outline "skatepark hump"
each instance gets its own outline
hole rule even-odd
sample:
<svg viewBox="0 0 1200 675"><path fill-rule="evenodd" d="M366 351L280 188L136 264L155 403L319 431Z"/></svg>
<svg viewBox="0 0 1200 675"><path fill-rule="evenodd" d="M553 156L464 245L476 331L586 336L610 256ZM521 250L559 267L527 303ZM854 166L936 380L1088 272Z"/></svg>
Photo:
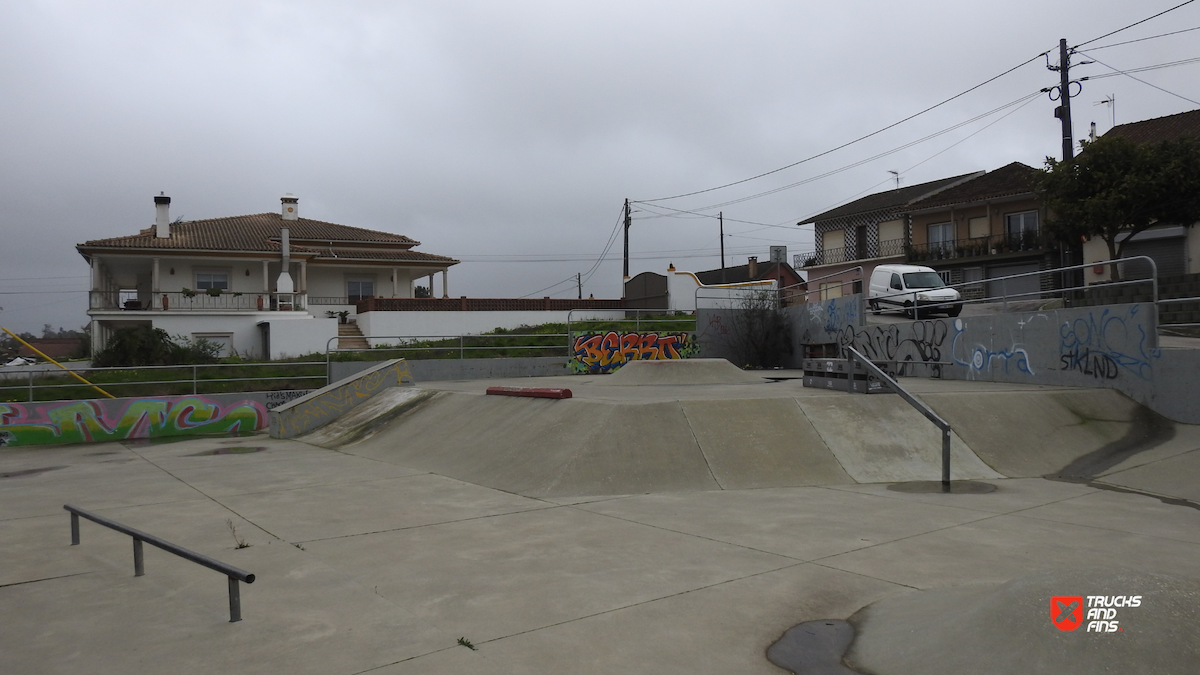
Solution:
<svg viewBox="0 0 1200 675"><path fill-rule="evenodd" d="M555 400L485 396L479 382L421 384L409 394L377 397L352 414L300 440L351 454L394 463L530 497L552 498L737 489L927 481L940 478L941 432L896 395L863 395L803 388L798 380L769 382L719 359L689 362L634 362L613 375L523 379L522 386L570 387L574 398ZM1075 481L1135 466L1192 440L1197 428L1167 422L1114 390L1090 390L932 380L904 380L911 389L952 425L952 478L981 480L1054 474L1074 466Z"/></svg>

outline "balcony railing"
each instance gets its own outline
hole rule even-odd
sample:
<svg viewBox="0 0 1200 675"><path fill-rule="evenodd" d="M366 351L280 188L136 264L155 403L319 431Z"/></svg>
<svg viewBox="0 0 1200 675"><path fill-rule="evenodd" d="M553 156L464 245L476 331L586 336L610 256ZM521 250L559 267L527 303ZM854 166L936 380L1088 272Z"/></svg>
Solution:
<svg viewBox="0 0 1200 675"><path fill-rule="evenodd" d="M868 246L862 249L858 247L829 249L815 252L804 260L804 267L847 262L857 260L881 257L900 256L905 254L904 240L902 239L880 241L877 246Z"/></svg>
<svg viewBox="0 0 1200 675"><path fill-rule="evenodd" d="M909 262L920 262L938 260L989 256L1022 251L1040 251L1045 247L1036 230L1019 233L995 235L987 237L970 238L922 244L915 244L908 247L907 258Z"/></svg>
<svg viewBox="0 0 1200 675"><path fill-rule="evenodd" d="M154 311L255 311L302 310L305 306L305 293L284 294L261 292L242 292L222 291L218 293L204 290L193 291L145 293L134 294L129 291L90 291L90 310Z"/></svg>

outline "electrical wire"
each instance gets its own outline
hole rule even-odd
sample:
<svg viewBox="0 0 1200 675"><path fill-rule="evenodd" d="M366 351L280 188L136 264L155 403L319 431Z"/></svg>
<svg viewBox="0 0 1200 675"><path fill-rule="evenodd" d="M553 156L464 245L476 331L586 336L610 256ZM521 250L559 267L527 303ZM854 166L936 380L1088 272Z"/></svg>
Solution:
<svg viewBox="0 0 1200 675"><path fill-rule="evenodd" d="M1133 40L1095 47L1091 47L1089 51L1093 51L1145 41L1179 34L1197 30L1200 30L1200 26L1192 28L1175 31Z"/></svg>
<svg viewBox="0 0 1200 675"><path fill-rule="evenodd" d="M1114 73L1125 75L1141 83L1168 94L1197 105L1200 105L1200 102L1170 91L1141 79L1137 77L1103 62L1091 55L1083 52L1077 52L1080 54L1116 72Z"/></svg>
<svg viewBox="0 0 1200 675"><path fill-rule="evenodd" d="M1151 66L1147 66L1109 73L1103 73L1099 75L1090 76L1085 79L1094 80L1108 78L1131 73L1142 72L1161 69L1200 62L1200 57L1185 59ZM1082 54L1086 56L1083 52L1078 52Z"/></svg>
<svg viewBox="0 0 1200 675"><path fill-rule="evenodd" d="M1076 45L1071 49L1076 49L1100 40L1141 24L1185 6L1196 0L1187 0L1180 4L1141 20L1088 41Z"/></svg>
<svg viewBox="0 0 1200 675"><path fill-rule="evenodd" d="M1047 50L1003 72L942 101L891 124L838 146L803 159L785 166L744 179L705 189L671 196L652 199L636 200L641 203L664 201L706 193L744 183L786 170L845 148L889 130L940 107L980 88L1041 58L1053 50Z"/></svg>

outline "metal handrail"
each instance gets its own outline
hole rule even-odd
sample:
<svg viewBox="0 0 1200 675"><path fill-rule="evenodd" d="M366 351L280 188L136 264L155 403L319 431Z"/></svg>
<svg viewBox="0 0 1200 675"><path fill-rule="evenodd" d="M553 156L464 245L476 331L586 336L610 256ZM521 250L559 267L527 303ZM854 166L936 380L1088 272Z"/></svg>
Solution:
<svg viewBox="0 0 1200 675"><path fill-rule="evenodd" d="M893 378L852 347L846 346L845 350L853 360L857 361L866 369L938 427L942 433L942 474L941 481L943 492L949 492L950 485L951 426L930 408L906 390Z"/></svg>
<svg viewBox="0 0 1200 675"><path fill-rule="evenodd" d="M228 590L230 614L230 622L241 622L241 611L239 581L249 584L255 581L256 575L177 545L152 535L71 505L67 504L62 507L71 514L71 546L80 545L79 517L83 517L96 523L132 537L133 541L135 576L144 576L143 541L168 552L226 575L228 579Z"/></svg>
<svg viewBox="0 0 1200 675"><path fill-rule="evenodd" d="M865 270L862 266L855 266L840 271L814 278L808 280L799 284L795 284L779 289L781 295L787 290L796 288L800 286L805 286L805 302L808 302L808 298L809 294L814 292L819 294L824 290L829 289L812 289L809 284L825 279L838 276L857 270L859 274L858 278L847 281L837 284L836 288L841 288L845 286L863 282Z"/></svg>

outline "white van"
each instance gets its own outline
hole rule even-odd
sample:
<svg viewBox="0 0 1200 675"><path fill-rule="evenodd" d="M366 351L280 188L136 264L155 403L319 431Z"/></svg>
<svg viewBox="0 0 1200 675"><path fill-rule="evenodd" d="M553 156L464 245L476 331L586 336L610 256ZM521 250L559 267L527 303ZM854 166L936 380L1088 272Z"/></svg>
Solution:
<svg viewBox="0 0 1200 675"><path fill-rule="evenodd" d="M957 317L962 309L960 294L956 290L947 287L940 277L932 268L912 265L880 265L874 268L870 280L868 298L868 306L876 314L885 309L901 309L909 318L914 317L914 307L920 317L942 312L951 317Z"/></svg>

